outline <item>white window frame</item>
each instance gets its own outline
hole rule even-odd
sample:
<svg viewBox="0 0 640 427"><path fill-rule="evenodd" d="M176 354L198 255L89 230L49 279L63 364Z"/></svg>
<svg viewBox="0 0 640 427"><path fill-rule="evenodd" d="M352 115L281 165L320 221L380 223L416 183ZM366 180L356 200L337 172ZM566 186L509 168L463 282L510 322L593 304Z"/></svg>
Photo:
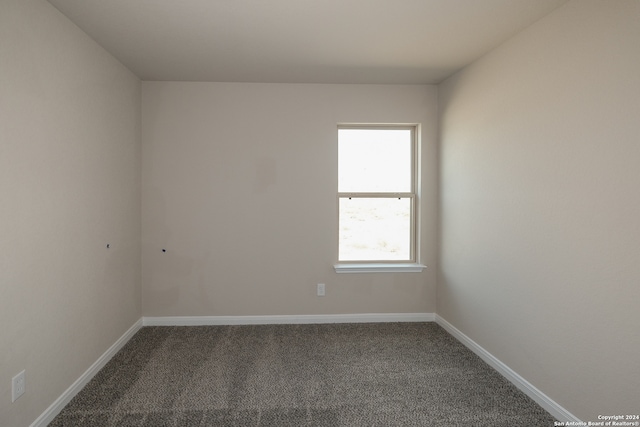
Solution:
<svg viewBox="0 0 640 427"><path fill-rule="evenodd" d="M346 198L407 198L411 199L410 240L410 260L361 260L355 261L339 260L334 266L336 273L362 273L385 272L421 272L426 266L419 263L419 221L420 215L419 202L420 165L419 161L420 155L420 124L339 124L336 130L345 129L383 130L388 129L409 130L411 134L411 188L409 192L337 192L337 214L338 218L337 241L337 251L339 259L339 231L340 200Z"/></svg>

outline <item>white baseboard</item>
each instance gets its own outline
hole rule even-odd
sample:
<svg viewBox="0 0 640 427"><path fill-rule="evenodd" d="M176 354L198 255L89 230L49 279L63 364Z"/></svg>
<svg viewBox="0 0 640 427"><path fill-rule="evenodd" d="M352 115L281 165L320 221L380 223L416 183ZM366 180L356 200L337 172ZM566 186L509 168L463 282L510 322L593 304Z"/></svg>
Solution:
<svg viewBox="0 0 640 427"><path fill-rule="evenodd" d="M359 314L301 315L275 315L253 316L182 316L160 317L143 317L142 321L144 326L189 326L212 325L249 325L272 324L315 324L338 323L365 323L388 322L433 322L435 318L435 313L365 313Z"/></svg>
<svg viewBox="0 0 640 427"><path fill-rule="evenodd" d="M46 427L61 411L71 400L106 364L133 336L143 325L142 319L139 319L111 346L107 349L103 355L98 358L69 388L31 424L31 427Z"/></svg>
<svg viewBox="0 0 640 427"><path fill-rule="evenodd" d="M570 422L581 422L578 418L565 409L542 392L486 350L443 318L436 314L435 321L454 337L477 355L502 375L519 389L532 399L559 421Z"/></svg>

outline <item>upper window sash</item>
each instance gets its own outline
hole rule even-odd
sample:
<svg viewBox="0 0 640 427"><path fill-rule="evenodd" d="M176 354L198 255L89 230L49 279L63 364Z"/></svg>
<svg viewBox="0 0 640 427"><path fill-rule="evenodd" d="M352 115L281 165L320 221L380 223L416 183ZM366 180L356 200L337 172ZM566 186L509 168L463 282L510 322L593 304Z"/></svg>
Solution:
<svg viewBox="0 0 640 427"><path fill-rule="evenodd" d="M338 130L340 143L338 149L338 191L342 193L348 192L385 193L394 192L415 193L415 127L352 127L340 126Z"/></svg>

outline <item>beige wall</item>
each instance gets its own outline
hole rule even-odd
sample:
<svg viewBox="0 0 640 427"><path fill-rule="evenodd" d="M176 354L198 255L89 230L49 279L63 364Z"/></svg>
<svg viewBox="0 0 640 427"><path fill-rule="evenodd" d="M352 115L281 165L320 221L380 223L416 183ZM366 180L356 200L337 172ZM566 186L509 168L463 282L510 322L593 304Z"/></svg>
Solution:
<svg viewBox="0 0 640 427"><path fill-rule="evenodd" d="M42 413L141 316L140 271L140 81L44 0L3 0L0 11L0 325L0 426L28 426ZM26 394L11 404L11 377L26 368Z"/></svg>
<svg viewBox="0 0 640 427"><path fill-rule="evenodd" d="M436 87L428 86L323 85L143 82L143 312L145 316L267 315L435 312L436 196ZM336 274L332 268L337 259L337 126L338 122L422 123L423 178L421 260L430 267L421 273ZM326 283L327 297L315 296L316 283Z"/></svg>
<svg viewBox="0 0 640 427"><path fill-rule="evenodd" d="M566 4L440 86L441 134L441 262L438 289L438 313L569 411L583 420L597 421L597 415L637 414L640 391L640 308L640 48L640 1L598 1L578 0Z"/></svg>

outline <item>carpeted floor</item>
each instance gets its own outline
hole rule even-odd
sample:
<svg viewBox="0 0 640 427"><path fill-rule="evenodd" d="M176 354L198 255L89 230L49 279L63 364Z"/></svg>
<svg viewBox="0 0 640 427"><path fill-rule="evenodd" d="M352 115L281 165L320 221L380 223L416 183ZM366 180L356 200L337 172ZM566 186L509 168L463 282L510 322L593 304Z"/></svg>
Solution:
<svg viewBox="0 0 640 427"><path fill-rule="evenodd" d="M247 326L143 327L129 342L58 415L49 426L151 426L261 426L385 426L546 427L555 424L551 416L435 323L385 323L374 324L273 325Z"/></svg>

